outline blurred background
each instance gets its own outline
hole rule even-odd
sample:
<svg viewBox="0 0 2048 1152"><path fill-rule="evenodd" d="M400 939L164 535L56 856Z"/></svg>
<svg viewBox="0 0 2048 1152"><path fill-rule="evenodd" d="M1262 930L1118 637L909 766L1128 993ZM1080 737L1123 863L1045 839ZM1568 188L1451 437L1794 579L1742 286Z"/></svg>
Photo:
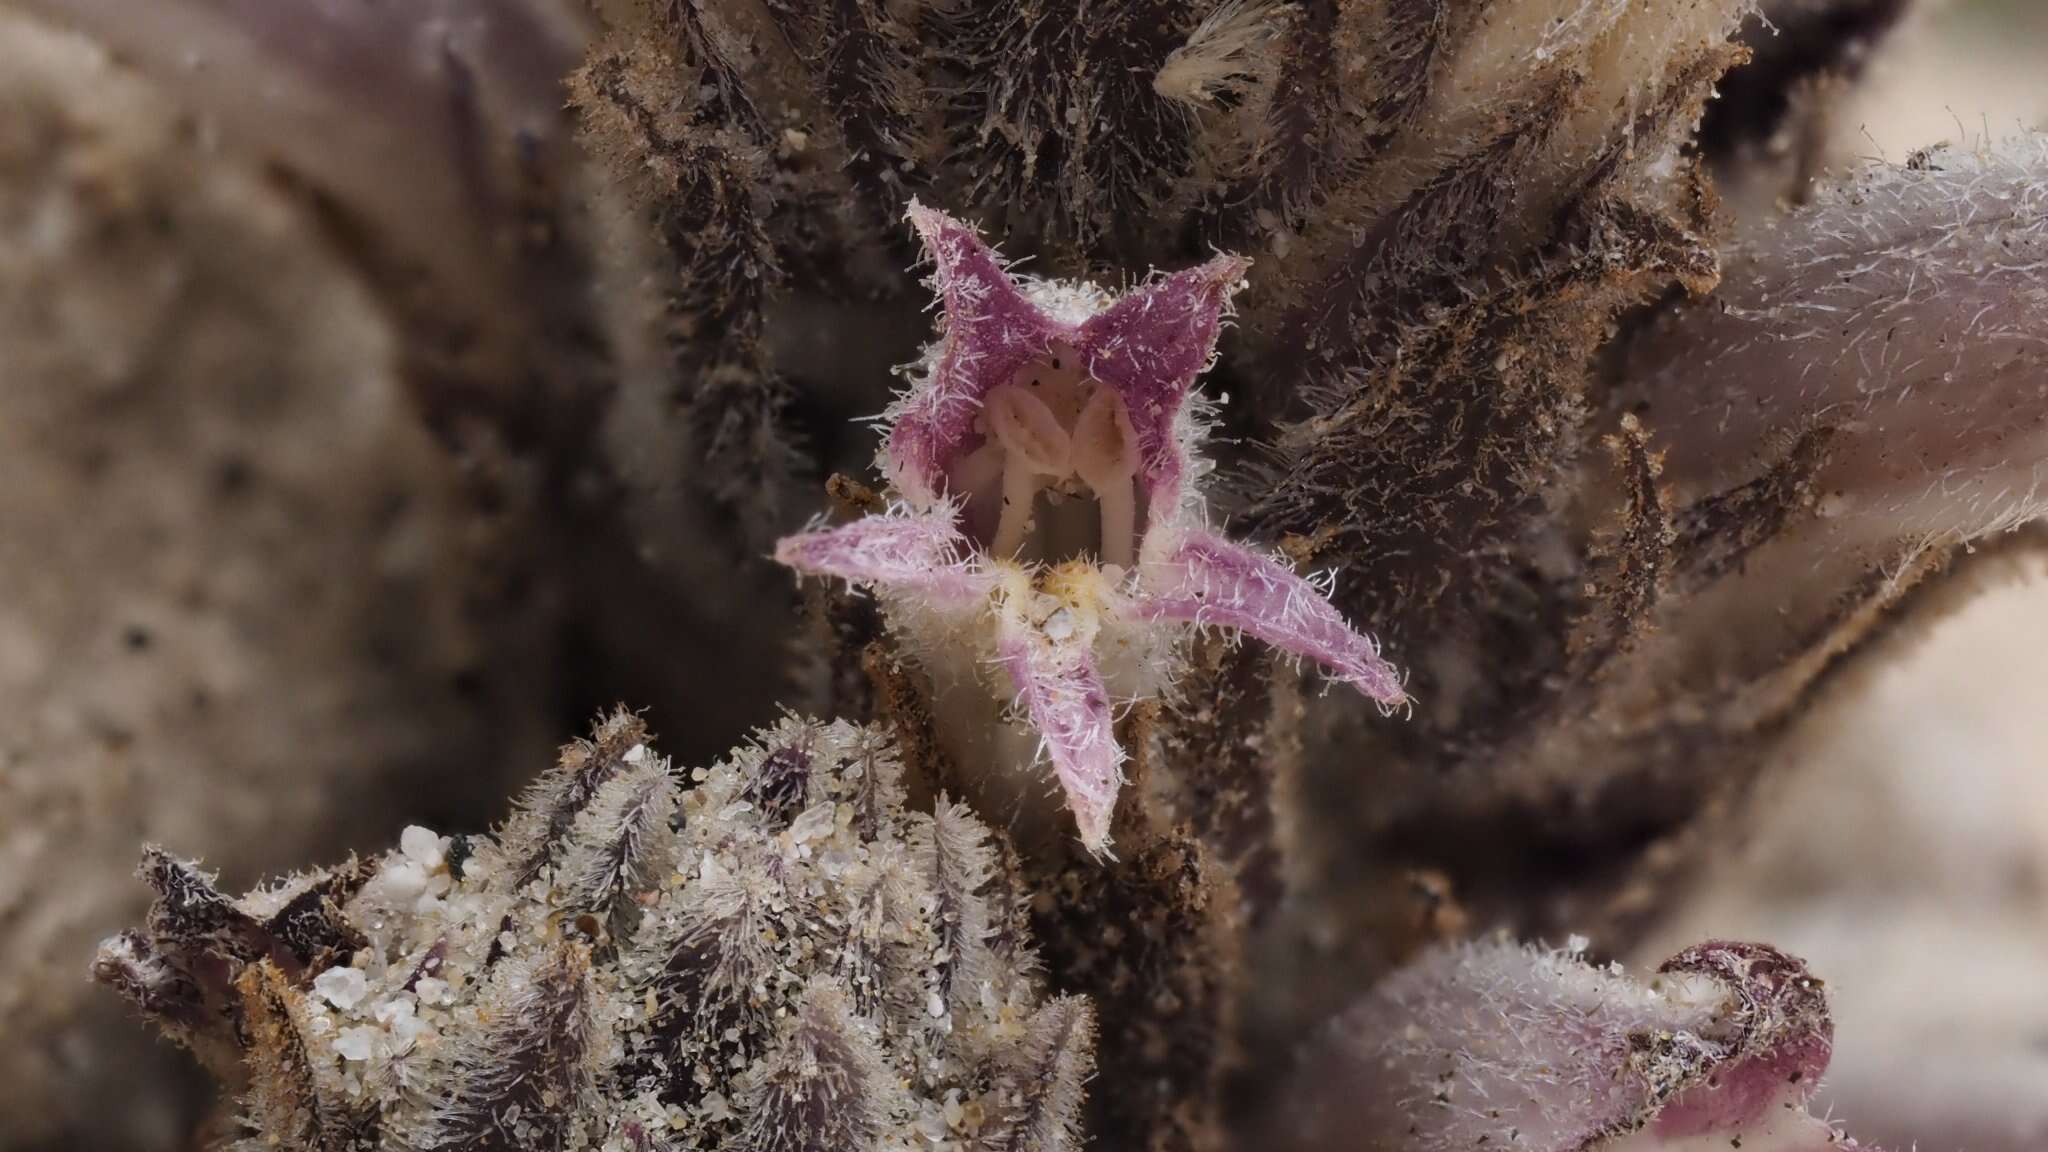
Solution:
<svg viewBox="0 0 2048 1152"><path fill-rule="evenodd" d="M1841 156L1878 155L1898 160L1914 149L1939 143L2001 137L2048 122L2048 77L2042 69L2048 58L2048 7L2031 0L1951 0L1919 14L1906 37L1873 54L1865 82L1854 95L1837 124L1836 148Z"/></svg>
<svg viewBox="0 0 2048 1152"><path fill-rule="evenodd" d="M1819 1105L1881 1148L1933 1151L2048 1148L2048 668L2048 588L2038 561L1993 559L1965 589L1945 589L1933 614L1951 613L1892 641L1898 657L1872 660L1833 687L1829 700L1786 747L1748 814L1728 822L1746 838L1699 877L1636 950L1631 962L1654 964L1690 942L1711 936L1766 939L1804 957L1828 980L1836 1012L1836 1056ZM2035 0L1959 0L1921 11L1877 49L1827 127L1835 165L1870 157L1905 163L1919 148L1970 146L2048 124L2048 5Z"/></svg>
<svg viewBox="0 0 2048 1152"><path fill-rule="evenodd" d="M705 756L760 717L727 701L778 699L784 686L743 658L782 641L748 635L747 615L722 603L677 605L632 584L607 554L547 511L558 500L482 445L444 453L403 392L405 330L386 300L406 279L337 257L334 219L270 166L220 149L214 124L188 117L112 51L60 27L62 9L121 14L122 0L0 2L0 1149L185 1149L206 1105L197 1072L84 977L94 941L134 921L146 903L131 866L144 841L205 858L231 889L306 862L387 843L405 823L477 828L594 708L660 683L670 752ZM2034 561L1990 559L1941 593L1928 622L1887 639L1895 658L1860 661L1792 742L1711 867L1671 895L1630 960L1649 964L1704 936L1763 937L1805 956L1835 991L1838 1049L1826 1101L1866 1139L1893 1149L1987 1152L2048 1147L2048 593ZM2048 126L2048 2L1956 0L1925 5L1857 60L1861 79L1817 122L1834 167ZM587 548L576 596L533 562L535 548ZM564 635L603 637L626 671L599 676ZM292 88L257 66L249 94L289 110ZM222 61L193 61L193 84L219 83ZM1783 187L1727 188L1731 200L1774 199ZM1814 0L1766 5L1789 23ZM312 44L305 67L342 67ZM562 64L540 52L534 75Z"/></svg>

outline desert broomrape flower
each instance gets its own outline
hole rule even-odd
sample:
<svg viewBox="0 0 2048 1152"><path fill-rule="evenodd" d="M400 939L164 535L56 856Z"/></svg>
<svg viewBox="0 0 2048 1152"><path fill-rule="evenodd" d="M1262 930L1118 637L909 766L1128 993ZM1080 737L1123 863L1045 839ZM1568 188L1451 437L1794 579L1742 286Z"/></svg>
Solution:
<svg viewBox="0 0 2048 1152"><path fill-rule="evenodd" d="M1371 638L1350 627L1317 586L1262 551L1226 538L1207 525L1201 491L1202 403L1192 386L1210 362L1230 297L1241 285L1249 261L1223 254L1193 268L1154 277L1120 296L1088 283L1013 276L970 226L915 203L908 213L933 262L942 323L912 385L886 415L888 433L879 459L894 501L885 512L783 539L775 555L798 572L839 578L870 589L927 665L959 652L971 656L983 689L995 699L1011 699L1054 770L1088 849L1105 849L1124 756L1113 733L1113 703L1156 694L1172 676L1180 639L1194 627L1227 627L1304 658L1388 708L1406 701L1398 676Z"/></svg>

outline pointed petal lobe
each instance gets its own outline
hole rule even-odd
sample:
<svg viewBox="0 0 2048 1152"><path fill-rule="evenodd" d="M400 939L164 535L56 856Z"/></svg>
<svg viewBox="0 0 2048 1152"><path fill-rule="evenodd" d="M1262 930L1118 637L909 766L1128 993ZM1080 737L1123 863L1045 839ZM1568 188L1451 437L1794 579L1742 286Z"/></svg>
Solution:
<svg viewBox="0 0 2048 1152"><path fill-rule="evenodd" d="M1083 845L1098 853L1108 844L1110 818L1122 779L1120 768L1123 754L1114 737L1110 697L1087 643L1057 644L1009 613L1004 613L998 641L998 657L1014 683L1020 704L1039 733L1078 825Z"/></svg>
<svg viewBox="0 0 2048 1152"><path fill-rule="evenodd" d="M1229 298L1242 282L1250 261L1238 256L1218 256L1199 266L1156 278L1126 295L1082 326L1078 346L1086 358L1089 375L1115 389L1124 401L1138 438L1144 478L1152 491L1177 487L1185 466L1172 428L1193 382L1211 360Z"/></svg>
<svg viewBox="0 0 2048 1152"><path fill-rule="evenodd" d="M867 516L840 526L786 537L778 543L775 554L777 561L804 574L836 577L854 584L917 594L935 607L963 607L987 595L993 582L968 560L972 548L954 525L952 507L942 505L931 511L894 510L885 514Z"/></svg>
<svg viewBox="0 0 2048 1152"><path fill-rule="evenodd" d="M945 487L946 467L980 441L973 424L984 397L1030 359L1045 354L1061 328L1026 298L995 255L968 224L914 202L908 214L935 266L933 281L943 310L944 333L930 365L930 377L916 385L896 409L887 447L887 468L897 489L920 507L936 499Z"/></svg>
<svg viewBox="0 0 2048 1152"><path fill-rule="evenodd" d="M1406 700L1397 669L1381 657L1375 640L1352 629L1317 587L1271 557L1198 528L1187 532L1164 558L1147 562L1132 609L1143 617L1229 627L1251 635L1275 647L1315 661L1333 678L1346 683L1385 706L1399 705Z"/></svg>

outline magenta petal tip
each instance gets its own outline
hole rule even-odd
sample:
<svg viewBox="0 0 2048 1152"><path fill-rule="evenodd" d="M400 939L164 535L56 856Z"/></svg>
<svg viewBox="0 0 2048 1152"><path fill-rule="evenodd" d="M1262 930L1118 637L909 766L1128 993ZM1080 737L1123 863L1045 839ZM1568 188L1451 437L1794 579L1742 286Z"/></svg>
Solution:
<svg viewBox="0 0 2048 1152"><path fill-rule="evenodd" d="M1346 683L1387 708L1408 702L1397 668L1380 656L1378 644L1369 636L1352 629L1319 588L1274 559L1248 547L1199 529L1187 532L1167 556L1148 565L1145 587L1137 602L1138 610L1157 618L1228 627L1253 636L1277 648L1318 663L1332 679Z"/></svg>

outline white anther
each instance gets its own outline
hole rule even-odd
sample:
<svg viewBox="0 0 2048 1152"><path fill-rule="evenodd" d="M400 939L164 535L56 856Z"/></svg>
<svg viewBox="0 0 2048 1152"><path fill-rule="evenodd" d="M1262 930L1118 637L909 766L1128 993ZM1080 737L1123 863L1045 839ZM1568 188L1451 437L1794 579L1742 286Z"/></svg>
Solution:
<svg viewBox="0 0 2048 1152"><path fill-rule="evenodd" d="M985 402L991 432L1009 455L1006 470L1020 463L1046 477L1059 478L1069 474L1073 445L1069 434L1049 407L1035 396L1015 386L1003 386L990 391Z"/></svg>
<svg viewBox="0 0 2048 1152"><path fill-rule="evenodd" d="M1101 516L1100 558L1104 563L1129 567L1135 559L1137 541L1134 475L1137 469L1138 441L1124 404L1112 389L1099 387L1079 416L1072 439L1071 463L1074 470L1094 490Z"/></svg>

